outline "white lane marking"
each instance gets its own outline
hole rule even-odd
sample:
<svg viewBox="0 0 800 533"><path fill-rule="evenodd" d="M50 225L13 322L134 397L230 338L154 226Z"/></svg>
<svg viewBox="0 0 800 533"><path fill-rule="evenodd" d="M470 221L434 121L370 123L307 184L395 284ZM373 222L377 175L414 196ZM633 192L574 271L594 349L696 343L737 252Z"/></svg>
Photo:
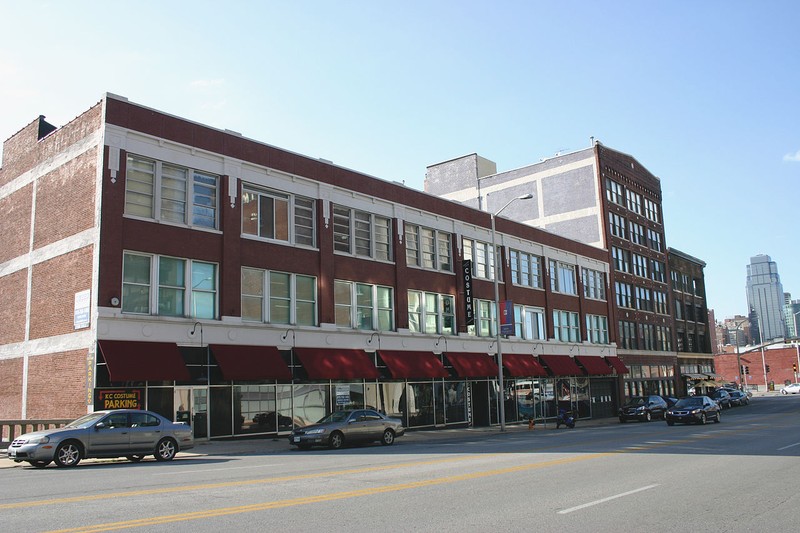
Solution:
<svg viewBox="0 0 800 533"><path fill-rule="evenodd" d="M659 484L653 484L636 489L623 493L611 496L598 500L577 506L559 511L558 514L566 514L592 506L607 502L619 498L627 496L657 487Z"/></svg>
<svg viewBox="0 0 800 533"><path fill-rule="evenodd" d="M209 472L224 471L236 469L249 469L279 466L276 464L265 464L263 465L248 466L238 467L229 467L209 469L197 470L186 470L174 472L164 472L150 474L155 476L160 475L190 474L204 472Z"/></svg>
<svg viewBox="0 0 800 533"><path fill-rule="evenodd" d="M777 451L780 451L800 445L800 441L799 443L796 443L785 446L781 448L778 448Z"/></svg>

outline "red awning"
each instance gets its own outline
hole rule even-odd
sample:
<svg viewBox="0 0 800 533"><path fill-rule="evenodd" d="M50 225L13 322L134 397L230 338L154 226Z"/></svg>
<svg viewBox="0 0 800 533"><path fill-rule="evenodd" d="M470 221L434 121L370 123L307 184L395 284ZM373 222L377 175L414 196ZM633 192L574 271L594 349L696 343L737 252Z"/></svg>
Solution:
<svg viewBox="0 0 800 533"><path fill-rule="evenodd" d="M103 340L98 340L99 347L107 366L111 382L136 381L188 381L191 377L176 343Z"/></svg>
<svg viewBox="0 0 800 533"><path fill-rule="evenodd" d="M629 373L629 370L619 357L615 356L607 356L605 359L612 368L615 369L618 374L625 374Z"/></svg>
<svg viewBox="0 0 800 533"><path fill-rule="evenodd" d="M612 374L612 370L602 357L596 356L575 356L575 358L583 367L589 375L599 376Z"/></svg>
<svg viewBox="0 0 800 533"><path fill-rule="evenodd" d="M431 352L407 351L401 351L379 350L379 355L389 369L392 377L396 379L437 378L449 377L449 373L444 367L439 358Z"/></svg>
<svg viewBox="0 0 800 533"><path fill-rule="evenodd" d="M213 344L209 346L220 367L224 379L232 381L239 381L271 379L280 380L290 380L292 376L278 349L270 346L243 346Z"/></svg>
<svg viewBox="0 0 800 533"><path fill-rule="evenodd" d="M578 366L570 356L564 355L540 355L539 358L541 362L545 365L553 376L584 376L585 374Z"/></svg>
<svg viewBox="0 0 800 533"><path fill-rule="evenodd" d="M547 372L532 354L503 353L502 357L503 361L503 365L511 377L547 377Z"/></svg>
<svg viewBox="0 0 800 533"><path fill-rule="evenodd" d="M453 353L447 352L445 355L452 365L459 377L468 378L486 377L498 375L498 369L497 365L488 354L482 353Z"/></svg>
<svg viewBox="0 0 800 533"><path fill-rule="evenodd" d="M315 380L373 379L378 379L379 373L371 359L364 350L295 348L294 353L298 356L310 379Z"/></svg>

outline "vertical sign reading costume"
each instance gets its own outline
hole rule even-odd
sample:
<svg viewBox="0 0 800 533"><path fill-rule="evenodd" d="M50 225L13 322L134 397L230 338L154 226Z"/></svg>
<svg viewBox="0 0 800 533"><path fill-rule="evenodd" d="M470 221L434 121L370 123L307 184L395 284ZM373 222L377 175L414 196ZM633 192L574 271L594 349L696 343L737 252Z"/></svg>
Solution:
<svg viewBox="0 0 800 533"><path fill-rule="evenodd" d="M474 313L472 289L472 260L464 260L462 266L462 271L464 286L465 323L466 326L474 325Z"/></svg>

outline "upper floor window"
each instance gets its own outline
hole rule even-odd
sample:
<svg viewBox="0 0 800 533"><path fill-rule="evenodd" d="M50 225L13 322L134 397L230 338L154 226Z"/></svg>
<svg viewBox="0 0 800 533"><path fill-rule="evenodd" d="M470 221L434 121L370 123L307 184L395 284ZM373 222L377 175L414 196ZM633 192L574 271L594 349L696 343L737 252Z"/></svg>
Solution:
<svg viewBox="0 0 800 533"><path fill-rule="evenodd" d="M625 218L615 213L610 213L609 216L610 231L612 235L618 237L622 239L627 239L626 226L626 222Z"/></svg>
<svg viewBox="0 0 800 533"><path fill-rule="evenodd" d="M653 290L654 306L654 312L665 315L668 314L668 305L667 294L662 291Z"/></svg>
<svg viewBox="0 0 800 533"><path fill-rule="evenodd" d="M654 222L658 223L660 222L659 207L657 203L649 199L645 198L644 200L645 212L645 217Z"/></svg>
<svg viewBox="0 0 800 533"><path fill-rule="evenodd" d="M258 189L248 186L243 186L242 195L242 232L249 235L253 235L269 239L313 247L316 243L315 203L312 199L266 189Z"/></svg>
<svg viewBox="0 0 800 533"><path fill-rule="evenodd" d="M643 226L630 220L629 225L630 240L634 243L642 246L646 246L645 235L645 231Z"/></svg>
<svg viewBox="0 0 800 533"><path fill-rule="evenodd" d="M642 199L641 195L630 190L626 188L626 200L628 209L638 214L642 214Z"/></svg>
<svg viewBox="0 0 800 533"><path fill-rule="evenodd" d="M608 319L606 316L586 314L586 325L588 340L590 343L601 344L609 344Z"/></svg>
<svg viewBox="0 0 800 533"><path fill-rule="evenodd" d="M358 256L371 258L379 260L388 261L392 260L391 245L391 220L388 218L341 206L335 205L333 211L334 250Z"/></svg>
<svg viewBox="0 0 800 533"><path fill-rule="evenodd" d="M577 312L553 310L553 321L555 340L563 342L580 342L580 331L579 316Z"/></svg>
<svg viewBox="0 0 800 533"><path fill-rule="evenodd" d="M653 305L651 293L650 289L636 286L635 289L636 305L639 310L652 312L654 310Z"/></svg>
<svg viewBox="0 0 800 533"><path fill-rule="evenodd" d="M409 331L418 332L434 334L456 335L455 310L455 298L451 295L409 290L408 296Z"/></svg>
<svg viewBox="0 0 800 533"><path fill-rule="evenodd" d="M633 304L632 295L632 288L630 284L622 282L617 281L615 284L615 290L616 302L619 307L634 308Z"/></svg>
<svg viewBox="0 0 800 533"><path fill-rule="evenodd" d="M612 247L612 258L613 256L615 270L620 272L631 273L631 252L627 250L617 247Z"/></svg>
<svg viewBox="0 0 800 533"><path fill-rule="evenodd" d="M467 327L467 331L469 335L485 337L495 336L496 318L497 307L495 302L487 300L480 300L476 299L474 302L475 319L474 324Z"/></svg>
<svg viewBox="0 0 800 533"><path fill-rule="evenodd" d="M632 256L633 269L633 273L637 276L644 278L648 278L649 276L648 267L650 262L648 258L639 254L633 253Z"/></svg>
<svg viewBox="0 0 800 533"><path fill-rule="evenodd" d="M494 280L494 255L490 244L465 238L462 241L463 260L472 260L473 264L473 273L473 277Z"/></svg>
<svg viewBox="0 0 800 533"><path fill-rule="evenodd" d="M549 264L551 291L566 294L577 295L577 289L575 269L574 265L550 259Z"/></svg>
<svg viewBox="0 0 800 533"><path fill-rule="evenodd" d="M512 284L535 288L543 288L542 271L542 258L538 256L519 251L512 249L510 252L511 272Z"/></svg>
<svg viewBox="0 0 800 533"><path fill-rule="evenodd" d="M653 259L651 262L652 271L651 269L651 279L663 283L665 282L665 267L663 262Z"/></svg>
<svg viewBox="0 0 800 533"><path fill-rule="evenodd" d="M218 228L218 176L201 171L170 164L136 155L127 155L125 214L167 222L214 229Z"/></svg>
<svg viewBox="0 0 800 533"><path fill-rule="evenodd" d="M451 238L451 234L429 228L411 224L405 224L406 251L407 265L452 272L453 268Z"/></svg>
<svg viewBox="0 0 800 533"><path fill-rule="evenodd" d="M606 300L605 280L605 276L603 272L583 267L582 270L582 280L584 297L599 300Z"/></svg>
<svg viewBox="0 0 800 533"><path fill-rule="evenodd" d="M647 242L649 248L655 251L662 252L663 250L662 245L661 234L658 232L649 228L647 230Z"/></svg>
<svg viewBox="0 0 800 533"><path fill-rule="evenodd" d="M637 349L639 345L637 333L636 323L627 321L619 320L619 339L620 347L626 349Z"/></svg>
<svg viewBox="0 0 800 533"><path fill-rule="evenodd" d="M217 319L217 264L171 257L125 252L123 258L122 312L129 313L213 319Z"/></svg>
<svg viewBox="0 0 800 533"><path fill-rule="evenodd" d="M547 335L544 309L519 305L514 305L514 312L515 332L517 337L529 340L546 340Z"/></svg>
<svg viewBox="0 0 800 533"><path fill-rule="evenodd" d="M335 314L336 325L342 327L366 330L394 331L393 289L389 287L336 280L334 286Z"/></svg>
<svg viewBox="0 0 800 533"><path fill-rule="evenodd" d="M608 200L614 203L619 205L623 205L623 189L622 185L610 179L611 178L606 178L605 184L606 186L606 195Z"/></svg>
<svg viewBox="0 0 800 533"><path fill-rule="evenodd" d="M241 310L242 320L277 324L317 326L317 286L315 277L242 267Z"/></svg>

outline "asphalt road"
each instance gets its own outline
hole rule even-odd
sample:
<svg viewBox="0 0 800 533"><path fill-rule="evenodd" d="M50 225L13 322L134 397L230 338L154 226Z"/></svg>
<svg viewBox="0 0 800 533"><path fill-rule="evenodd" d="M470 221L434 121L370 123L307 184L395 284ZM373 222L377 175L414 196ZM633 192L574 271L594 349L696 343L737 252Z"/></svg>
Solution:
<svg viewBox="0 0 800 533"><path fill-rule="evenodd" d="M800 516L800 499L794 486L800 475L800 397L757 397L749 406L725 410L720 424L668 427L665 422L581 425L572 430L554 429L438 433L435 439L416 434L399 439L393 447L367 446L338 450L297 451L283 441L253 441L230 446L211 444L180 455L172 463L86 461L74 469L17 467L0 470L0 522L6 531L111 531L136 529L150 531L260 531L277 528L299 531L615 531L759 531L791 529Z"/></svg>

